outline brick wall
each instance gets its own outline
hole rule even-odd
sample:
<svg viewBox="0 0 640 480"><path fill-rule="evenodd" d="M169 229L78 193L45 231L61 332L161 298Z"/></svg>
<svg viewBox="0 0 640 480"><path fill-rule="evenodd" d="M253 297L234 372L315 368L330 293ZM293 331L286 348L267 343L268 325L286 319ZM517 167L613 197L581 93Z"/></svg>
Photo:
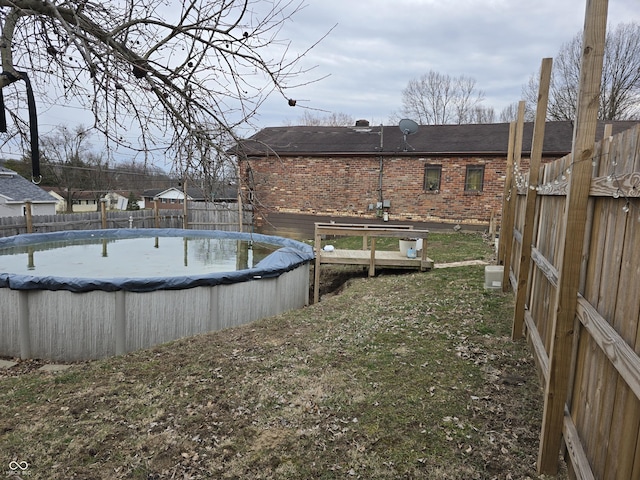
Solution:
<svg viewBox="0 0 640 480"><path fill-rule="evenodd" d="M385 157L383 163L382 186L382 199L390 201L389 215L391 220L405 220L468 224L487 224L493 214L500 216L507 160L503 157L423 157ZM380 157L272 157L251 159L242 162L243 178L242 188L246 197L251 189L257 216L262 212L300 213L342 216L376 217L376 210L370 210L369 206L380 201ZM482 192L464 192L466 169L467 165L484 165L484 187ZM423 190L425 164L442 165L441 188L437 193ZM251 173L246 172L249 165Z"/></svg>

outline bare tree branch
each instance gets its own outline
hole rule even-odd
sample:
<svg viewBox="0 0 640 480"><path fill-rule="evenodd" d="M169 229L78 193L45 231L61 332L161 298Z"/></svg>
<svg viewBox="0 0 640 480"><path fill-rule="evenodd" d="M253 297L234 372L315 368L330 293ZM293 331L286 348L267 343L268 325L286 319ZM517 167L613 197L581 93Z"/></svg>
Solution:
<svg viewBox="0 0 640 480"><path fill-rule="evenodd" d="M602 120L625 120L640 119L640 27L637 23L622 24L607 32L598 117ZM580 32L561 47L554 62L547 119L574 121L577 102L581 59L582 38ZM532 76L528 84L523 87L523 94L529 109L536 107L538 86L537 76Z"/></svg>
<svg viewBox="0 0 640 480"><path fill-rule="evenodd" d="M276 92L288 101L285 91L296 86L294 82L309 71L299 67L299 61L309 50L291 56L289 41L280 37L282 28L303 5L300 0L276 0L268 2L260 0L189 0L182 2L166 0L115 0L104 2L85 0L0 0L0 54L2 65L0 88L6 91L8 109L14 122L20 116L21 96L20 89L6 90L17 81L19 71L28 72L38 96L39 104L47 108L52 105L78 103L94 114L94 127L106 136L110 145L123 146L145 153L159 151L174 158L179 170L202 170L203 163L225 153L221 136L233 136L235 127L249 121L269 93ZM129 139L132 132L140 133L137 142ZM18 129L25 127L23 122L13 124Z"/></svg>
<svg viewBox="0 0 640 480"><path fill-rule="evenodd" d="M403 114L422 124L455 124L470 123L475 117L476 111L484 98L484 93L476 88L476 80L465 76L453 77L433 71L430 71L417 79L410 80L407 86L402 92Z"/></svg>
<svg viewBox="0 0 640 480"><path fill-rule="evenodd" d="M335 112L322 115L310 112L305 110L302 117L299 117L296 121L290 122L286 125L323 126L353 126L355 123L353 116L342 112Z"/></svg>

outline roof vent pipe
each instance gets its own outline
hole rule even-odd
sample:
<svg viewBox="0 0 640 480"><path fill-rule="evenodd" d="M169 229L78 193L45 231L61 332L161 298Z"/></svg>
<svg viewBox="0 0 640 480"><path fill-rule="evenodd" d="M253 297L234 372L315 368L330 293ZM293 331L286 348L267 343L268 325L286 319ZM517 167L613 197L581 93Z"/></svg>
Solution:
<svg viewBox="0 0 640 480"><path fill-rule="evenodd" d="M370 124L368 120L360 119L361 120L357 120L355 124L356 127L368 127Z"/></svg>

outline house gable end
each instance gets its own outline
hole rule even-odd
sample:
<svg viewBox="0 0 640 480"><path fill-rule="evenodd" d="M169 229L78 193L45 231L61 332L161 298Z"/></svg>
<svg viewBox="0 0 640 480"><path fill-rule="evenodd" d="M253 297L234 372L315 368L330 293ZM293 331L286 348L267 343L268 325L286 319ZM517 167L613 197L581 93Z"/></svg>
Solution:
<svg viewBox="0 0 640 480"><path fill-rule="evenodd" d="M19 202L23 202L27 200L44 203L56 203L56 199L44 190L11 170L0 166L0 194L10 201Z"/></svg>

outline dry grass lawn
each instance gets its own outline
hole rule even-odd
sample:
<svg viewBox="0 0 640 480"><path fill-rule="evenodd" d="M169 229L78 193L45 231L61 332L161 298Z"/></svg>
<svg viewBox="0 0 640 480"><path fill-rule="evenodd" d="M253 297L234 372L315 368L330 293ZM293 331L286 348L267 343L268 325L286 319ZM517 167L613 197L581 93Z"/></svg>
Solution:
<svg viewBox="0 0 640 480"><path fill-rule="evenodd" d="M28 479L489 479L534 479L542 405L538 381L526 343L510 341L512 295L484 291L484 267L472 266L396 275L383 274L373 279L355 278L337 294L325 296L319 304L240 327L181 340L124 356L79 364L61 373L26 372L18 375L7 371L0 379L0 473ZM10 462L29 462L25 472L10 471Z"/></svg>

